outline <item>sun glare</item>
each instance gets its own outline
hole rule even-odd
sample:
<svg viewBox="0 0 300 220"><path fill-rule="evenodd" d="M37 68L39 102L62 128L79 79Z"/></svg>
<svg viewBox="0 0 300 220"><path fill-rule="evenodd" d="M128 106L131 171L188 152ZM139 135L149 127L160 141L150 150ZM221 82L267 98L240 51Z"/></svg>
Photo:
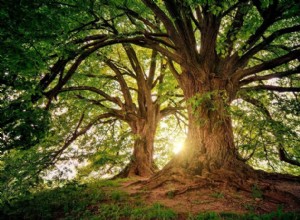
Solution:
<svg viewBox="0 0 300 220"><path fill-rule="evenodd" d="M173 151L176 155L177 154L182 150L184 144L184 140L182 139L181 139L177 141L173 144Z"/></svg>

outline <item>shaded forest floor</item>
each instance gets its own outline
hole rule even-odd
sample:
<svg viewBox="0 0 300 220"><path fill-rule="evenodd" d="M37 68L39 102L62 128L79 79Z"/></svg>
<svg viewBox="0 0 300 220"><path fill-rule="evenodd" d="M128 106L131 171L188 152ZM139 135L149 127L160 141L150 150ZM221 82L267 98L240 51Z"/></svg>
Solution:
<svg viewBox="0 0 300 220"><path fill-rule="evenodd" d="M33 193L11 203L0 206L0 219L119 219L123 220L130 219L187 219L191 220L198 219L300 219L300 182L285 182L284 180L273 182L272 187L265 187L261 185L253 183L252 189L248 191L232 189L221 183L213 183L202 185L192 185L188 187L183 186L178 183L171 182L157 188L149 190L145 187L146 179L121 179L117 180L99 180L83 184L74 182L58 188L44 190L37 193ZM281 187L280 194L276 189ZM282 188L286 192L282 194Z"/></svg>

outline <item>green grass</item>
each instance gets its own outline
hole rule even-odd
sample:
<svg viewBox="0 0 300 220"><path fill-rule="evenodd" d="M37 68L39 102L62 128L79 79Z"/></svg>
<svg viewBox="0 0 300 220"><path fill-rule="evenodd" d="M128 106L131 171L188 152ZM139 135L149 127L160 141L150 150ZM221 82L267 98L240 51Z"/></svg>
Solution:
<svg viewBox="0 0 300 220"><path fill-rule="evenodd" d="M113 201L117 202L124 201L128 198L128 194L125 192L118 190L114 190L116 191L112 191L110 196Z"/></svg>
<svg viewBox="0 0 300 220"><path fill-rule="evenodd" d="M118 180L98 181L86 184L80 184L75 182L68 184L63 187L59 187L45 190L36 193L32 193L24 197L4 203L0 203L0 219L65 219L70 220L77 219L98 220L105 219L116 220L120 219L139 220L150 220L154 219L163 220L168 220L177 219L179 215L173 210L158 203L147 205L140 194L131 196L125 192L121 191L118 187L122 181ZM286 220L284 219L300 220L299 214L293 213L285 213L279 208L276 212L260 215L253 214L239 215L232 213L217 213L213 212L201 213L194 215L186 215L186 219L193 220L216 220L221 219L246 220L265 219L263 220L279 219ZM223 198L223 193L217 193L211 197L219 198ZM167 195L171 200L173 196Z"/></svg>

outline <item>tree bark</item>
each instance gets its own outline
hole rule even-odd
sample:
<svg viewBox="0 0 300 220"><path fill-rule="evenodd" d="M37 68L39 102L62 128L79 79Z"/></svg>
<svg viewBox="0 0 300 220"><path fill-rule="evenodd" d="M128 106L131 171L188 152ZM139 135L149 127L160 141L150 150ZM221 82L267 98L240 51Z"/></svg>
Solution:
<svg viewBox="0 0 300 220"><path fill-rule="evenodd" d="M135 139L134 145L133 156L132 156L130 164L128 166L128 172L127 177L138 176L144 177L148 177L154 174L155 170L155 167L153 159L154 145L154 135L155 131L151 130L153 131L148 131L143 134L137 134L136 141Z"/></svg>
<svg viewBox="0 0 300 220"><path fill-rule="evenodd" d="M200 177L216 179L228 178L230 181L234 179L246 179L248 174L252 177L256 175L251 167L239 160L238 154L234 144L234 140L232 124L229 108L230 102L235 95L233 91L227 86L226 81L219 78L209 79L203 82L198 81L190 74L182 74L180 83L183 90L187 105L189 122L188 133L183 150L164 167L162 171L156 174L149 182L149 187L156 187L167 181L173 181L182 182L186 184Z"/></svg>
<svg viewBox="0 0 300 220"><path fill-rule="evenodd" d="M145 119L140 119L130 124L135 137L133 152L131 159L129 163L115 178L122 178L139 176L140 177L149 177L153 175L157 169L154 162L153 158L154 150L154 140L157 127L159 121L157 117L159 114L153 112L148 109L147 116L149 116Z"/></svg>

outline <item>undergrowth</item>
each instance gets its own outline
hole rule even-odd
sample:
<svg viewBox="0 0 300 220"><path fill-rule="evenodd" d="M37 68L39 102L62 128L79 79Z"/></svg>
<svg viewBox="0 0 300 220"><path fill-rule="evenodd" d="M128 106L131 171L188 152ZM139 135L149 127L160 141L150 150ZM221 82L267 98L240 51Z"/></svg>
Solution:
<svg viewBox="0 0 300 220"><path fill-rule="evenodd" d="M109 180L107 181L97 181L86 184L81 184L76 182L70 183L62 187L58 187L53 189L48 189L33 193L21 198L1 203L0 210L0 219L62 219L71 220L75 219L110 220L126 219L139 220L150 220L155 219L168 220L181 218L192 220L221 220L223 219L246 220L265 219L263 220L280 219L292 219L296 220L300 218L296 213L284 213L279 209L275 212L262 215L251 214L241 215L230 213L219 213L211 212L195 214L180 214L158 203L149 205L144 202L141 196L137 195L131 196L125 192L120 190L119 186L122 180ZM220 194L214 196L222 198Z"/></svg>

